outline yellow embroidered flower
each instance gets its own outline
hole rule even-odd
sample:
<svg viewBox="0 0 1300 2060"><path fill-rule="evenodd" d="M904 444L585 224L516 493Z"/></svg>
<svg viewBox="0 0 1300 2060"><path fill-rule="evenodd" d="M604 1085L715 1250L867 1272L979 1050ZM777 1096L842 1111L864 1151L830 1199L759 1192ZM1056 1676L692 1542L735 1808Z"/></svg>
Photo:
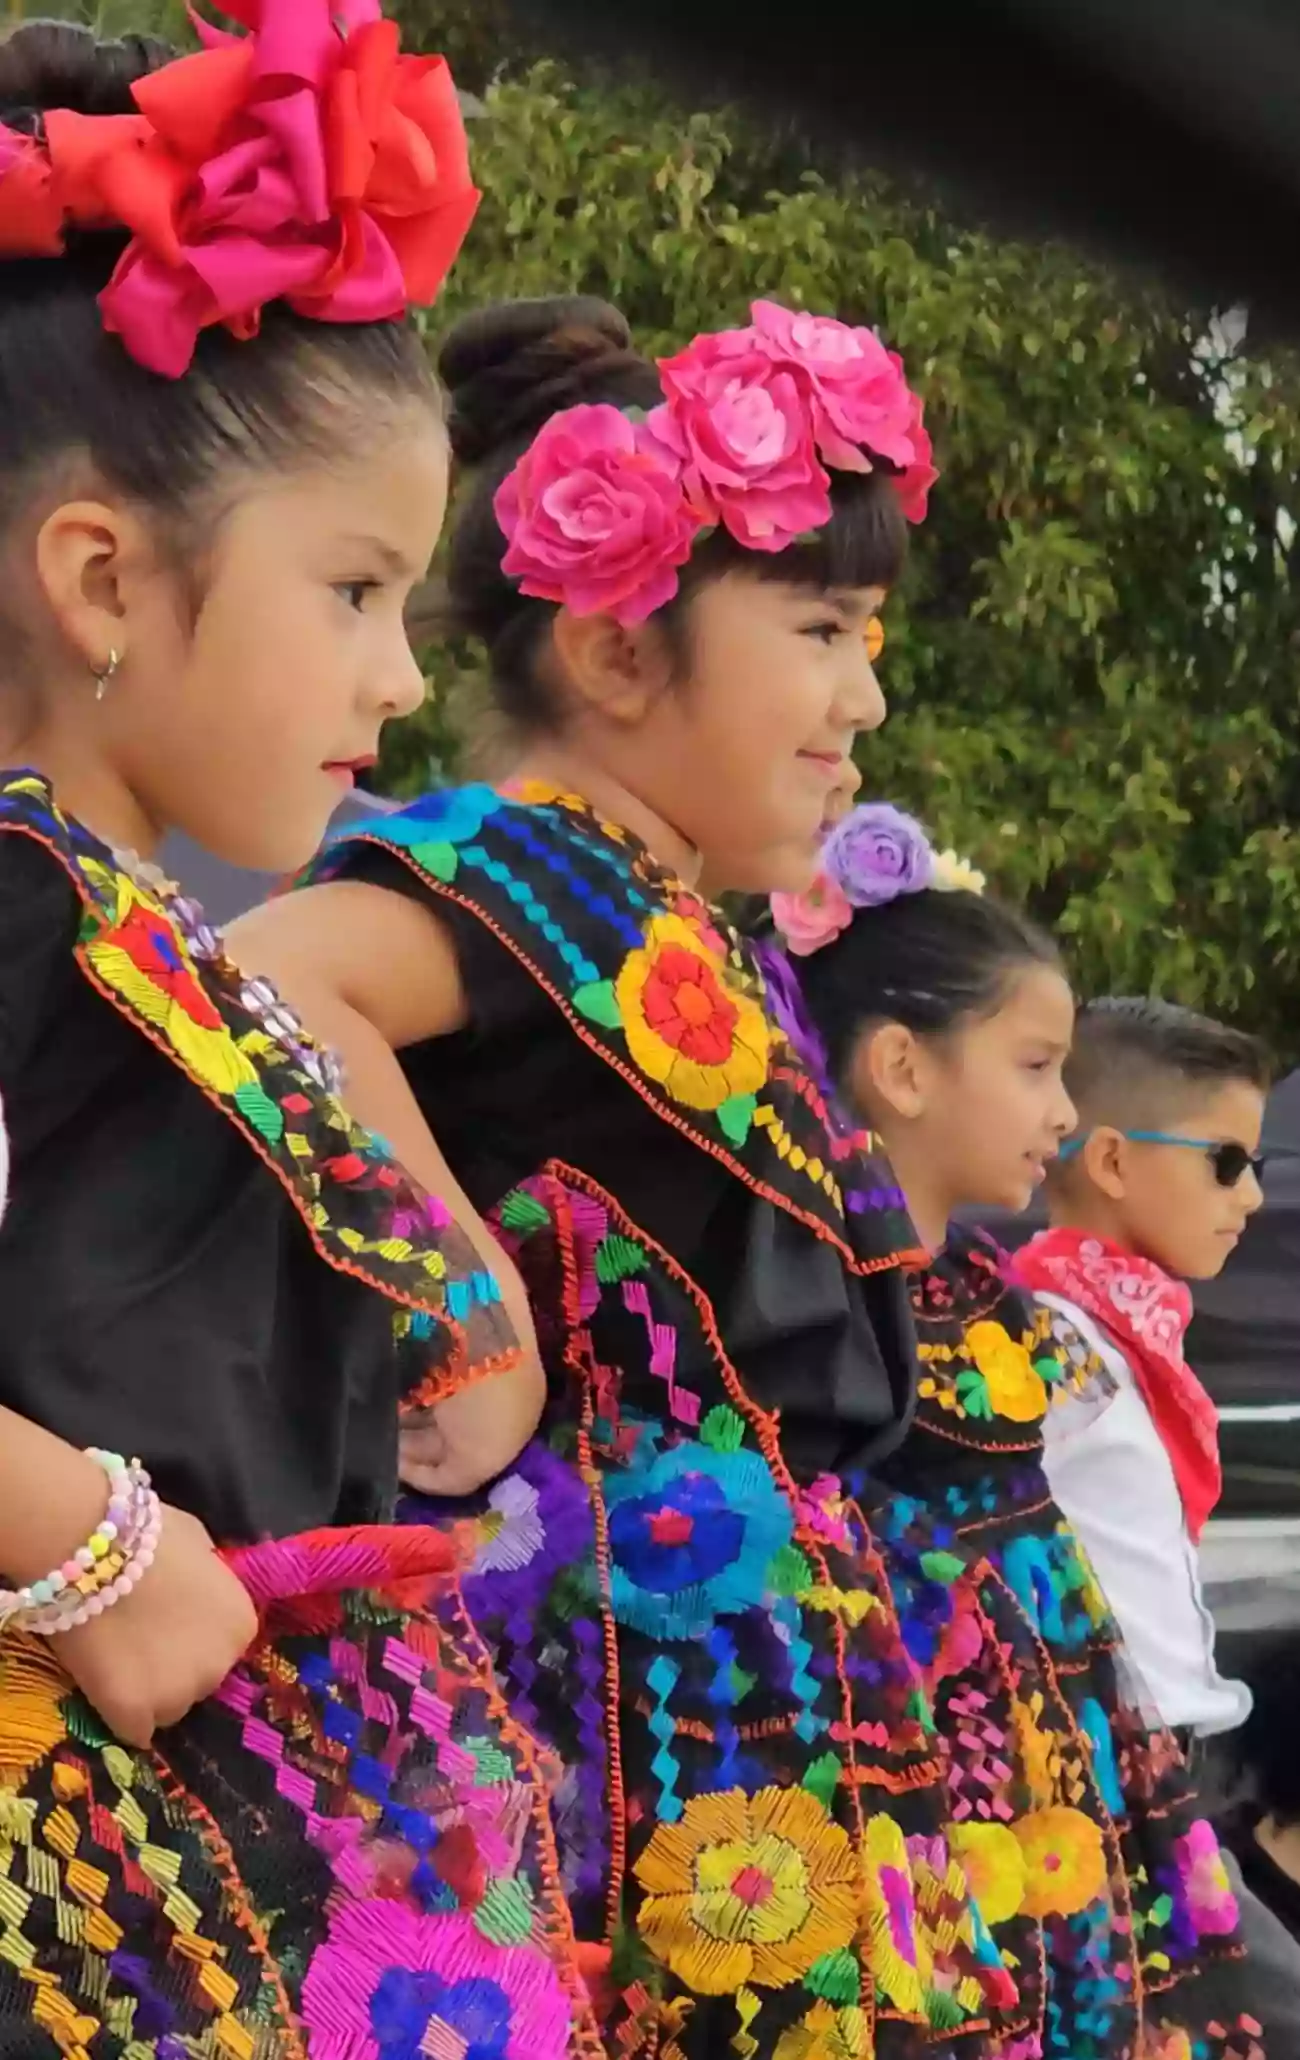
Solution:
<svg viewBox="0 0 1300 2060"><path fill-rule="evenodd" d="M817 2001L797 2025L787 2028L778 2041L772 2060L859 2060L871 2051L870 2031L864 2011L856 2006L838 2010L826 2001Z"/></svg>
<svg viewBox="0 0 1300 2060"><path fill-rule="evenodd" d="M1153 2040L1149 2039L1143 2050L1150 2060L1193 2060L1193 2048L1188 2033L1183 2028L1173 2028L1165 2032L1158 2032Z"/></svg>
<svg viewBox="0 0 1300 2060"><path fill-rule="evenodd" d="M1091 1819L1076 1809L1060 1805L1033 1812L1016 1822L1013 1828L1025 1859L1027 1877L1023 1907L1032 1917L1076 1916L1106 1891L1108 1866L1101 1831Z"/></svg>
<svg viewBox="0 0 1300 2060"><path fill-rule="evenodd" d="M970 1821L949 1827L949 1844L961 1866L971 1895L986 1923L992 1926L1008 1920L1020 1910L1024 1899L1026 1880L1026 1860L1017 1836L1005 1824Z"/></svg>
<svg viewBox="0 0 1300 2060"><path fill-rule="evenodd" d="M12 1631L0 1636L0 1786L21 1780L43 1761L67 1735L62 1712L63 1699L70 1693L69 1681L44 1641Z"/></svg>
<svg viewBox="0 0 1300 2060"><path fill-rule="evenodd" d="M1060 1791L1061 1758L1057 1734L1042 1726L1043 1696L1036 1689L1027 1703L1018 1699L1013 1702L1012 1713L1021 1772L1036 1808L1045 1809L1055 1804Z"/></svg>
<svg viewBox="0 0 1300 2060"><path fill-rule="evenodd" d="M966 891L980 896L986 889L986 876L975 868L969 861L959 857L954 849L949 848L933 855L931 886L939 892Z"/></svg>
<svg viewBox="0 0 1300 2060"><path fill-rule="evenodd" d="M848 1837L816 1798L800 1788L766 1788L751 1799L738 1790L693 1797L677 1823L660 1825L634 1868L646 1896L637 1921L646 1944L688 1987L700 1994L729 1994L748 1984L778 1989L802 1977L822 1956L848 1946L855 1933L859 1876Z"/></svg>
<svg viewBox="0 0 1300 2060"><path fill-rule="evenodd" d="M871 1938L869 1961L879 1992L898 2009L918 2012L924 2007L932 1969L930 1954L918 1932L914 1880L906 1841L898 1822L882 1812L872 1817L867 1826L864 1859L867 1922Z"/></svg>
<svg viewBox="0 0 1300 2060"><path fill-rule="evenodd" d="M990 1403L995 1413L1019 1423L1032 1422L1043 1416L1047 1406L1047 1388L1024 1345L1013 1340L1002 1325L994 1321L979 1321L969 1326L965 1333L965 1345L988 1390Z"/></svg>
<svg viewBox="0 0 1300 2060"><path fill-rule="evenodd" d="M700 1112L717 1110L733 1098L755 1094L768 1077L769 1031L759 1004L728 981L723 957L707 948L696 928L676 915L666 914L648 920L643 946L631 952L622 965L614 989L630 1055L650 1078L663 1084L673 1099Z"/></svg>

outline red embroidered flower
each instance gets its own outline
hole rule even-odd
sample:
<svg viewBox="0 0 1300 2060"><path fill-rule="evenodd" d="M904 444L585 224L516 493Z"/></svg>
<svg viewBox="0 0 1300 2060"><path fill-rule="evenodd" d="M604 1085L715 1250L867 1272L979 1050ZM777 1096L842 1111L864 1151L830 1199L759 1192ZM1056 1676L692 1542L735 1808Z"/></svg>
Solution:
<svg viewBox="0 0 1300 2060"><path fill-rule="evenodd" d="M221 1031L223 1021L180 951L174 930L162 919L140 905L134 906L113 935L102 940L106 944L117 943L144 977L202 1028Z"/></svg>
<svg viewBox="0 0 1300 2060"><path fill-rule="evenodd" d="M735 1004L722 992L714 975L702 959L682 947L668 947L662 951L647 978L641 1001L647 1023L661 1038L688 1059L708 1067L722 1064L730 1053L737 1014Z"/></svg>

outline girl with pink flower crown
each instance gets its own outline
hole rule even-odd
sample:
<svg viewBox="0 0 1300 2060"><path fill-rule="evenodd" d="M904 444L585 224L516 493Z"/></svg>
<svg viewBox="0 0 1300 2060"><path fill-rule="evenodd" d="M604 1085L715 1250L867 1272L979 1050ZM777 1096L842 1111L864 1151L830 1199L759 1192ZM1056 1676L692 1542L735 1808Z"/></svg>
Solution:
<svg viewBox="0 0 1300 2060"><path fill-rule="evenodd" d="M426 2054L541 2060L599 2050L558 1879L544 1770L532 1741L508 1715L458 1601L448 1537L394 1526L399 1406L500 1370L503 1393L474 1484L518 1449L537 1411L512 1424L507 1404L540 1382L521 1285L445 1179L418 1190L340 1103L335 1067L263 981L244 978L201 917L147 862L171 825L245 865L282 868L305 860L385 721L422 697L401 617L442 525L448 455L440 399L406 304L433 296L475 209L456 94L442 59L404 57L372 0L230 0L248 35L205 33L206 49L177 62L144 38L105 44L66 24L22 27L0 47L0 611L0 1087L10 1151L0 1239L0 2053L7 2060L283 2060Z"/></svg>
<svg viewBox="0 0 1300 2060"><path fill-rule="evenodd" d="M982 1879L955 1829L970 1817L1021 1826L1047 1773L1018 1746L1017 1670L1039 1665L1030 1626L958 1552L918 1551L914 1524L873 1526L850 1487L897 1445L915 1403L917 1373L903 1262L920 1254L894 1176L842 1125L772 1009L755 955L697 889L807 890L859 736L881 722L878 617L935 474L919 405L896 358L871 331L758 302L748 321L652 366L607 305L579 300L495 307L458 326L442 348L454 451L470 470L447 561L454 622L483 640L515 756L512 778L433 793L334 850L316 882L235 926L239 952L273 974L348 1064L351 1097L419 1175L438 1164L428 1133L526 1278L549 1381L541 1428L510 1470L467 1503L413 1503L411 1520L463 1526L473 1549L462 1592L513 1710L558 1757L554 1814L562 1874L610 2055L699 2060L733 2050L754 2060L1137 2053L1136 2012L1089 2045L1088 1981L1113 1946L1134 1978L1116 1869L1105 1874L1069 2020L1048 2015L1042 1929L1062 1851L1041 1811L1010 1850L1039 1892L993 1935L979 1897L1006 1916L997 1866ZM408 1434L406 1465L455 1456L493 1428L495 1381ZM1066 1711L1041 1716L1051 1780L1093 1830L1096 1780ZM935 1711L921 1674L946 1624L967 1626L967 1672Z"/></svg>

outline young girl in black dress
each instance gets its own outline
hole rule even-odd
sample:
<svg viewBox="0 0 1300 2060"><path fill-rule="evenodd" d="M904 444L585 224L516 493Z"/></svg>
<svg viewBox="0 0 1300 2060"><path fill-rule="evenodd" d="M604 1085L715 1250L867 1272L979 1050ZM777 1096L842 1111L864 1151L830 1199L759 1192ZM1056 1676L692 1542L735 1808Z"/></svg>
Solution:
<svg viewBox="0 0 1300 2060"><path fill-rule="evenodd" d="M805 896L773 896L774 938L762 946L771 980L813 1070L887 1149L933 1260L910 1276L922 1371L909 1439L880 1468L883 1482L947 1532L956 1549L988 1561L1032 1626L1048 1683L1087 1741L1122 1859L1146 2021L1199 2025L1223 2012L1225 1991L1255 1995L1252 1972L1238 1968L1238 1910L1208 1822L1198 1809L1177 1749L1135 1674L1083 1551L1052 1498L1043 1463L1045 1420L1067 1397L1081 1414L1108 1401L1108 1376L1093 1355L1007 1278L1012 1265L983 1234L960 1228L960 1214L980 1209L1024 1210L1076 1119L1061 1076L1073 1032L1074 1002L1053 940L1019 913L985 892L979 874L930 844L918 822L886 803L855 807L828 837L817 882ZM1098 1975L1090 2000L1091 2027L1103 2051L1132 1998ZM1049 1996L1068 2015L1070 1930L1058 1921L1047 1928ZM990 1867L1006 1836L998 1826L967 1830L979 1867ZM1017 1882L1004 1878L998 1908L1005 1921L1021 1907Z"/></svg>
<svg viewBox="0 0 1300 2060"><path fill-rule="evenodd" d="M697 889L807 889L856 734L880 723L879 613L934 473L919 403L873 332L758 302L749 321L651 367L610 308L567 301L490 310L453 333L442 351L454 449L476 472L461 504L447 567L457 621L483 638L515 752L511 779L431 794L333 851L319 883L237 925L240 952L266 966L377 1092L388 1047L387 1104L367 1111L420 1171L421 1118L526 1272L550 1389L540 1435L483 1498L420 1517L467 1524L476 1547L464 1593L513 1706L561 1757L556 1813L563 1876L579 1937L607 1961L602 2030L608 2052L695 2060L731 2049L751 2060L893 2060L904 2054L1131 2056L1194 2023L1207 2052L1252 2040L1235 2019L1144 2010L1119 1834L1090 1744L1043 1662L1032 1622L989 1562L925 1533L915 1502L880 1491L877 1472L910 1420L919 1381L903 1263L922 1254L894 1174L865 1151L782 1027L752 951Z"/></svg>
<svg viewBox="0 0 1300 2060"><path fill-rule="evenodd" d="M455 1226L456 1187L417 1190L340 1105L333 1065L263 982L243 978L204 923L147 862L162 832L177 825L228 859L279 870L304 861L385 722L422 698L401 615L437 539L446 495L446 438L434 381L405 304L432 296L474 212L457 103L442 60L404 58L369 0L337 9L263 0L255 30L174 64L144 38L108 45L66 25L20 28L0 52L0 619L0 1084L12 1153L0 1251L0 2053L27 2056L335 2055L416 2049L560 2056L588 2041L535 1751L509 1721L457 1604L446 1538L392 1528L399 1406L497 1372L499 1448L480 1444L484 1472L516 1453L537 1413L510 1420L539 1378L519 1283L480 1229Z"/></svg>

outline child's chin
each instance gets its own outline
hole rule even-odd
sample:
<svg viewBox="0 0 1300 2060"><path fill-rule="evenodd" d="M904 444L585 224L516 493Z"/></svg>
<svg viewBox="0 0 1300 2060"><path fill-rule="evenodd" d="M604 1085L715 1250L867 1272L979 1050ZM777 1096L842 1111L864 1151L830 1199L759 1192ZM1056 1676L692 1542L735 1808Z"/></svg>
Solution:
<svg viewBox="0 0 1300 2060"><path fill-rule="evenodd" d="M1030 1176L1007 1182L1003 1192L996 1197L989 1197L988 1206L995 1206L1013 1215L1021 1215L1029 1209L1038 1191L1038 1183Z"/></svg>

